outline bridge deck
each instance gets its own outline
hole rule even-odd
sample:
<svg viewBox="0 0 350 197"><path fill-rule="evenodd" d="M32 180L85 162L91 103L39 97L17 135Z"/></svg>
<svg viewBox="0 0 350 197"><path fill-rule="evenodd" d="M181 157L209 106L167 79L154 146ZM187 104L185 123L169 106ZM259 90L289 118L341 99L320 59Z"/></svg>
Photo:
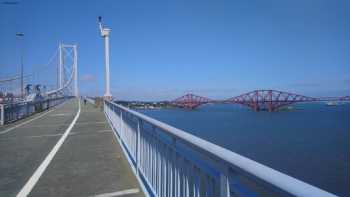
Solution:
<svg viewBox="0 0 350 197"><path fill-rule="evenodd" d="M81 104L81 114L70 133L38 181L30 192L30 196L92 196L101 194L106 197L110 193L116 195L121 195L131 193L127 196L143 196L142 192L136 179L129 166L127 161L106 120L103 112L89 104L85 106ZM59 107L51 111L36 115L28 119L0 128L0 196L15 196L23 188L39 166L44 160L69 126L78 110L78 101L72 100Z"/></svg>

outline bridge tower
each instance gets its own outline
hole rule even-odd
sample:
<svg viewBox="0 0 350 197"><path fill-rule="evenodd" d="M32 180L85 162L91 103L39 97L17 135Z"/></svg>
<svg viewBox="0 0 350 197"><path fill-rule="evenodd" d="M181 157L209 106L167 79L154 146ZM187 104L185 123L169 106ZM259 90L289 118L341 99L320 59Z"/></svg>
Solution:
<svg viewBox="0 0 350 197"><path fill-rule="evenodd" d="M105 45L105 91L104 98L107 100L112 100L112 96L110 92L110 79L109 60L109 35L111 31L111 29L102 25L102 18L100 15L98 19L99 21L99 27L101 35L104 39Z"/></svg>
<svg viewBox="0 0 350 197"><path fill-rule="evenodd" d="M79 96L78 81L78 66L77 45L72 45L59 43L59 50L58 81L58 88L62 90L69 90L73 95L77 97ZM69 84L73 84L69 86L66 85ZM70 82L71 79L73 83Z"/></svg>

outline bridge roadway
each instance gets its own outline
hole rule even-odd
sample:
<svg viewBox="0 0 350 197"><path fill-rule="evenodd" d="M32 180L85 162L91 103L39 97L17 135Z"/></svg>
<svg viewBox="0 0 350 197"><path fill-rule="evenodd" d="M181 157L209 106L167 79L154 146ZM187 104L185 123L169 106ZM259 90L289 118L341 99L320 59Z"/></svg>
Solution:
<svg viewBox="0 0 350 197"><path fill-rule="evenodd" d="M42 174L37 174L38 167L45 164L44 160L46 160L51 151L64 135L71 124L78 111L78 100L70 100L48 112L44 112L33 116L24 120L6 126L0 127L0 196L13 196L25 194L32 196L97 196L101 197L112 196L144 196L140 187L123 154L120 146L116 140L112 131L106 120L104 115L101 111L90 104L81 104L81 112L79 117L71 130L49 164L44 170ZM38 178L35 182L35 177ZM34 187L27 187L31 185Z"/></svg>

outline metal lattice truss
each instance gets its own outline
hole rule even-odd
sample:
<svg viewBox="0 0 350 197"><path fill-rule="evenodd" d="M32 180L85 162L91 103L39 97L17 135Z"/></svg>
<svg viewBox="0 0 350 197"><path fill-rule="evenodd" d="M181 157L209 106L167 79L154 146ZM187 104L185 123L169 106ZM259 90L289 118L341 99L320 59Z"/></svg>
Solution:
<svg viewBox="0 0 350 197"><path fill-rule="evenodd" d="M231 103L236 103L244 105L249 107L256 111L257 111L263 110L274 111L284 106L299 102L308 102L315 101L319 100L317 98L309 97L301 95L285 92L274 90L256 90L251 92L234 97L227 100L226 102Z"/></svg>
<svg viewBox="0 0 350 197"><path fill-rule="evenodd" d="M341 101L350 101L350 96L343 96L345 97L341 97Z"/></svg>
<svg viewBox="0 0 350 197"><path fill-rule="evenodd" d="M282 107L296 103L307 102L333 101L350 101L350 96L338 97L329 97L317 98L305 96L297 94L280 91L274 90L256 90L241 95L224 100L213 100L205 97L199 96L192 94L187 94L174 100L170 102L174 105L180 107L192 109L199 107L201 105L209 103L227 103L240 104L249 107L255 111L266 110L271 112L276 111Z"/></svg>
<svg viewBox="0 0 350 197"><path fill-rule="evenodd" d="M173 101L172 100L172 105L173 104L180 107L193 109L199 106L207 103L212 102L212 100L205 97L198 96L193 94L187 94L183 96L178 98Z"/></svg>

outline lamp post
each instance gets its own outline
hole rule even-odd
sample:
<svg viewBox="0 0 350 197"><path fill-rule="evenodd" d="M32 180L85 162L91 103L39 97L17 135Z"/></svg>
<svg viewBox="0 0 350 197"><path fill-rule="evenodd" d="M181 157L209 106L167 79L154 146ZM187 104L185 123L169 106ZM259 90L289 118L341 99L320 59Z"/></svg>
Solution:
<svg viewBox="0 0 350 197"><path fill-rule="evenodd" d="M21 88L21 97L23 100L24 96L24 86L23 75L24 71L23 54L23 43L22 41L20 48L20 72ZM23 39L24 35L23 33L16 33L16 37L20 40L24 40L22 39L21 39L22 37Z"/></svg>
<svg viewBox="0 0 350 197"><path fill-rule="evenodd" d="M101 15L98 19L100 32L102 37L104 38L105 46L105 91L104 98L108 100L112 100L112 96L110 92L110 80L109 61L109 35L111 31L111 29L103 26L102 23L102 18Z"/></svg>

